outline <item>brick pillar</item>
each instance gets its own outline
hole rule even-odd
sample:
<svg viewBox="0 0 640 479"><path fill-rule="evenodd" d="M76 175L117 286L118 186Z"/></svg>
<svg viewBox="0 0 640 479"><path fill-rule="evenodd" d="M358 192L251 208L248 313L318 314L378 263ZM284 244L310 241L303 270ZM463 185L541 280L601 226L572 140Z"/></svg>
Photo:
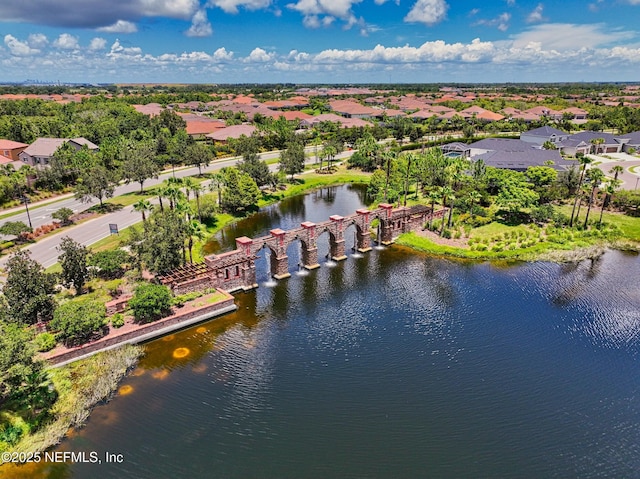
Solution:
<svg viewBox="0 0 640 479"><path fill-rule="evenodd" d="M345 254L344 225L344 217L337 215L331 215L330 220L335 224L335 231L333 241L330 234L330 255L332 260L337 261L345 260L347 257Z"/></svg>
<svg viewBox="0 0 640 479"><path fill-rule="evenodd" d="M271 266L271 273L274 278L278 279L282 279L292 276L288 271L288 257L286 254L286 246L285 241L286 231L279 229L270 230L270 233L275 240L275 248L272 250L270 258Z"/></svg>
<svg viewBox="0 0 640 479"><path fill-rule="evenodd" d="M303 244L301 261L304 268L310 270L320 267L318 262L317 239L316 224L312 222L304 222L300 224L304 229L306 235Z"/></svg>
<svg viewBox="0 0 640 479"><path fill-rule="evenodd" d="M241 251L245 255L246 259L240 266L242 281L242 289L246 291L252 289L259 287L256 280L255 261L254 256L252 252L253 240L245 236L236 239L237 250Z"/></svg>
<svg viewBox="0 0 640 479"><path fill-rule="evenodd" d="M383 213L380 218L380 240L383 245L388 245L393 243L393 222L392 218L393 214L393 207L391 204L383 203L379 204L379 208L383 210Z"/></svg>
<svg viewBox="0 0 640 479"><path fill-rule="evenodd" d="M362 253L366 252L371 251L371 235L369 230L370 220L370 211L366 209L358 209L356 212L361 220L361 228L357 228L356 243L357 252L358 251Z"/></svg>

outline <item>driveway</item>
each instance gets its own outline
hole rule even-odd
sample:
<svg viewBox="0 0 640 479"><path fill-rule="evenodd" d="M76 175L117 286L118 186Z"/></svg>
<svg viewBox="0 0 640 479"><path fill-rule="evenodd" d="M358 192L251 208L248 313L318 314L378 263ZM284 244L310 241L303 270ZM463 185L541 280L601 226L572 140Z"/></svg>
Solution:
<svg viewBox="0 0 640 479"><path fill-rule="evenodd" d="M621 189L630 190L638 189L640 185L640 158L624 153L609 153L605 156L597 155L589 155L589 157L600 163L596 166L604 172L607 176L611 177L614 175L609 172L615 166L620 166L624 168L624 172L619 175L617 179L622 180ZM628 170L634 167L637 173Z"/></svg>

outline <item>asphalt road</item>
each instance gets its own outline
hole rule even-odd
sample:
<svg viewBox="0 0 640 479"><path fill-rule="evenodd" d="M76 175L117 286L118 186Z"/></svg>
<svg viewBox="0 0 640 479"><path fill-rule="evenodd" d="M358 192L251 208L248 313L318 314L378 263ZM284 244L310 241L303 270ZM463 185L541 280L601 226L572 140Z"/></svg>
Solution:
<svg viewBox="0 0 640 479"><path fill-rule="evenodd" d="M617 178L622 181L620 188L624 190L634 190L640 188L640 174L630 173L629 169L633 167L640 167L640 159L625 153L608 153L607 157L595 155L588 155L592 158L600 162L597 166L600 169L609 177L614 176L609 171L615 166L620 166L624 168L624 170Z"/></svg>
<svg viewBox="0 0 640 479"><path fill-rule="evenodd" d="M88 246L110 235L109 224L117 224L120 231L136 223L141 221L141 214L133 210L133 206L128 206L119 211L99 216L84 223L70 227L60 232L29 245L25 249L31 252L31 257L46 268L56 263L59 255L58 247L63 237L67 236L84 245ZM51 222L50 213L62 207L63 202L74 200L70 199L53 204L49 207L36 208L39 217L48 218L43 224ZM238 159L234 158L228 160L218 161L203 169L203 172L215 171L224 167L234 165ZM139 190L139 183L120 186L116 195ZM175 172L177 177L192 176L198 173L198 168L191 168ZM160 183L172 174L168 173L163 175L156 180L145 182L145 187ZM262 159L279 158L279 151L262 154ZM349 157L354 152L350 150L337 155L336 160L341 160ZM0 257L0 268L4 268L8 255ZM278 169L278 164L269 165L272 171ZM315 162L315 157L309 157L306 162L311 163ZM18 221L17 216L12 216L9 220ZM87 209L86 204L80 203L82 209ZM158 198L149 200L154 202Z"/></svg>

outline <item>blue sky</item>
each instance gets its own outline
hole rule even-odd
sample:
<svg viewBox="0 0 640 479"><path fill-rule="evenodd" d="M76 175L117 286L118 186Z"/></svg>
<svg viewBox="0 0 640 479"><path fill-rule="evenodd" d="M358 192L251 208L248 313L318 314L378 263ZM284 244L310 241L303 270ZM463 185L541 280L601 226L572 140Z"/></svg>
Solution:
<svg viewBox="0 0 640 479"><path fill-rule="evenodd" d="M284 82L299 83L456 82L640 81L640 0L606 0L547 2L520 0L479 1L426 0L0 0L0 82L33 79L68 82L169 82L192 83Z"/></svg>

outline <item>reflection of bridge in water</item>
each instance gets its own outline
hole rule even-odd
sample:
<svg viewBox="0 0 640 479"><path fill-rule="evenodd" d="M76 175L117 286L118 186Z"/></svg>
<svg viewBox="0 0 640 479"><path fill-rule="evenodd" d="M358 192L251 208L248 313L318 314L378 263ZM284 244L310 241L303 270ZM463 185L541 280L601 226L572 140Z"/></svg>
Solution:
<svg viewBox="0 0 640 479"><path fill-rule="evenodd" d="M204 263L199 265L187 265L159 278L165 284L171 287L176 294L209 288L219 288L227 291L248 290L257 287L255 262L261 249L268 248L271 275L277 279L282 279L290 276L287 249L290 244L299 241L301 245L301 265L307 269L319 268L317 242L319 237L326 232L329 238L329 257L336 262L347 258L345 248L345 232L350 226L355 226L355 249L360 252L371 251L371 234L373 221L377 220L377 241L384 245L391 244L399 234L420 229L431 218L443 218L446 209L437 210L431 216L431 209L423 205L395 208L389 204L380 204L375 210L359 209L353 214L345 217L334 215L327 221L321 223L303 222L300 227L288 230L274 229L270 231L270 235L257 238L240 237L236 239L237 248L229 252L207 256Z"/></svg>

